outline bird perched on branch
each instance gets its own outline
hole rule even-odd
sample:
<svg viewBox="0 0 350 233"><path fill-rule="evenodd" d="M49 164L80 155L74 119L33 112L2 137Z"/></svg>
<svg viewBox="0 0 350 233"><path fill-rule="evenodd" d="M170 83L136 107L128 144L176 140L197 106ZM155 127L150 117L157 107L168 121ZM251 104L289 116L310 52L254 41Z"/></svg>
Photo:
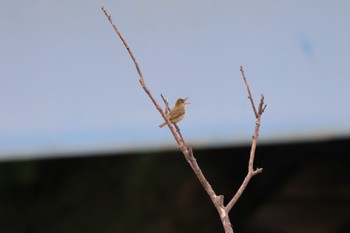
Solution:
<svg viewBox="0 0 350 233"><path fill-rule="evenodd" d="M176 102L174 107L172 108L167 116L168 117L170 122L173 124L177 123L183 119L185 115L185 108L187 104L189 104L190 103L185 101L189 98L188 97L184 99L180 98L178 98ZM166 125L166 122L165 122L158 126L161 128Z"/></svg>

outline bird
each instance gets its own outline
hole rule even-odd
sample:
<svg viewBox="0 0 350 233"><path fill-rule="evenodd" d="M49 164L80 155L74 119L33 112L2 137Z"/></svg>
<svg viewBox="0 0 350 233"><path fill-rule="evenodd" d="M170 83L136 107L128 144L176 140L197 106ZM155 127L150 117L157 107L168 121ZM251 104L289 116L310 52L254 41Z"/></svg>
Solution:
<svg viewBox="0 0 350 233"><path fill-rule="evenodd" d="M189 98L188 97L184 99L180 98L178 98L175 104L175 105L170 111L167 116L170 122L173 124L177 123L183 119L185 114L185 107L190 103L185 101ZM159 127L161 128L166 125L166 122L163 122Z"/></svg>

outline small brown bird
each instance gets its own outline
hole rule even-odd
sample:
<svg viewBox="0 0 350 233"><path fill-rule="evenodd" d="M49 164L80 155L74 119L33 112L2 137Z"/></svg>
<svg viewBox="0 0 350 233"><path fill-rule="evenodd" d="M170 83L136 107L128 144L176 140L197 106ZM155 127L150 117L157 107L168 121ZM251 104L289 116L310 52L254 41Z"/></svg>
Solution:
<svg viewBox="0 0 350 233"><path fill-rule="evenodd" d="M183 119L185 115L185 108L187 104L189 104L190 103L185 101L189 98L188 97L184 99L180 98L178 98L175 105L170 111L171 112L167 115L168 117L170 122L173 124L177 123ZM165 122L158 126L161 128L166 125L166 122Z"/></svg>

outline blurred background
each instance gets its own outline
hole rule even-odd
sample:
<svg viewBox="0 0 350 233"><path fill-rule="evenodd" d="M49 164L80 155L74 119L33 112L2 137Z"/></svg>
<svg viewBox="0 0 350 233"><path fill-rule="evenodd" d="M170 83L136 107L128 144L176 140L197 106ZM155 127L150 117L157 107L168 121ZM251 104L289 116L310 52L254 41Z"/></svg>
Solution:
<svg viewBox="0 0 350 233"><path fill-rule="evenodd" d="M190 104L187 109L186 118L179 124L186 141L194 148L197 159L218 193L224 194L227 200L234 193L245 176L249 151L255 121L239 68L242 64L256 102L263 93L268 107L263 117L257 154L257 166L264 167L264 172L255 178L231 214L233 224L237 232L349 232L350 189L347 168L349 149L350 116L349 101L350 5L348 1L195 1L95 1L67 0L55 1L36 0L32 1L0 1L0 79L0 191L0 232L221 232L222 228L215 209L179 151L168 129L159 129L161 117L139 85L137 72L127 52L99 7L104 5L121 31L139 62L147 85L160 104L162 93L173 104L178 97L189 97Z"/></svg>

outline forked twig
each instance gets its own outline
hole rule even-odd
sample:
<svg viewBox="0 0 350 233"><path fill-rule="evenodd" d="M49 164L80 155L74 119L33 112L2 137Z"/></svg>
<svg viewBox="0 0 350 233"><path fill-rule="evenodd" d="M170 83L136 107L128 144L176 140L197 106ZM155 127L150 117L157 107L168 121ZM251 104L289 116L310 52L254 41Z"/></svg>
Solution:
<svg viewBox="0 0 350 233"><path fill-rule="evenodd" d="M267 106L264 103L264 97L262 94L261 97L257 112L252 95L250 91L249 85L246 79L246 78L243 67L241 66L240 65L240 70L242 74L243 79L245 83L251 104L256 118L256 124L253 136L252 135L253 140L252 142L249 160L248 165L248 172L246 176L238 190L227 205L226 207L229 212L241 196L243 193L252 177L259 173L261 173L263 169L258 167L255 171L253 166L254 164L255 153L259 134L260 124L262 114Z"/></svg>
<svg viewBox="0 0 350 233"><path fill-rule="evenodd" d="M264 97L262 94L258 110L256 108L244 72L243 67L240 68L248 93L249 97L256 119L256 124L250 154L248 165L248 173L238 190L226 206L224 204L224 199L223 195L217 195L208 181L202 172L193 154L193 151L191 147L186 145L181 134L179 127L175 124L176 131L166 115L170 112L168 101L161 95L166 107L164 112L149 90L146 86L141 70L131 50L110 16L103 6L101 8L119 37L122 41L134 63L140 78L139 82L144 90L151 100L167 124L186 160L190 165L195 174L212 201L218 212L225 231L227 233L233 233L233 229L230 221L229 214L230 211L244 191L248 184L251 178L257 174L262 172L262 168L257 168L255 171L253 167L257 141L259 134L261 116L267 106L264 103Z"/></svg>

